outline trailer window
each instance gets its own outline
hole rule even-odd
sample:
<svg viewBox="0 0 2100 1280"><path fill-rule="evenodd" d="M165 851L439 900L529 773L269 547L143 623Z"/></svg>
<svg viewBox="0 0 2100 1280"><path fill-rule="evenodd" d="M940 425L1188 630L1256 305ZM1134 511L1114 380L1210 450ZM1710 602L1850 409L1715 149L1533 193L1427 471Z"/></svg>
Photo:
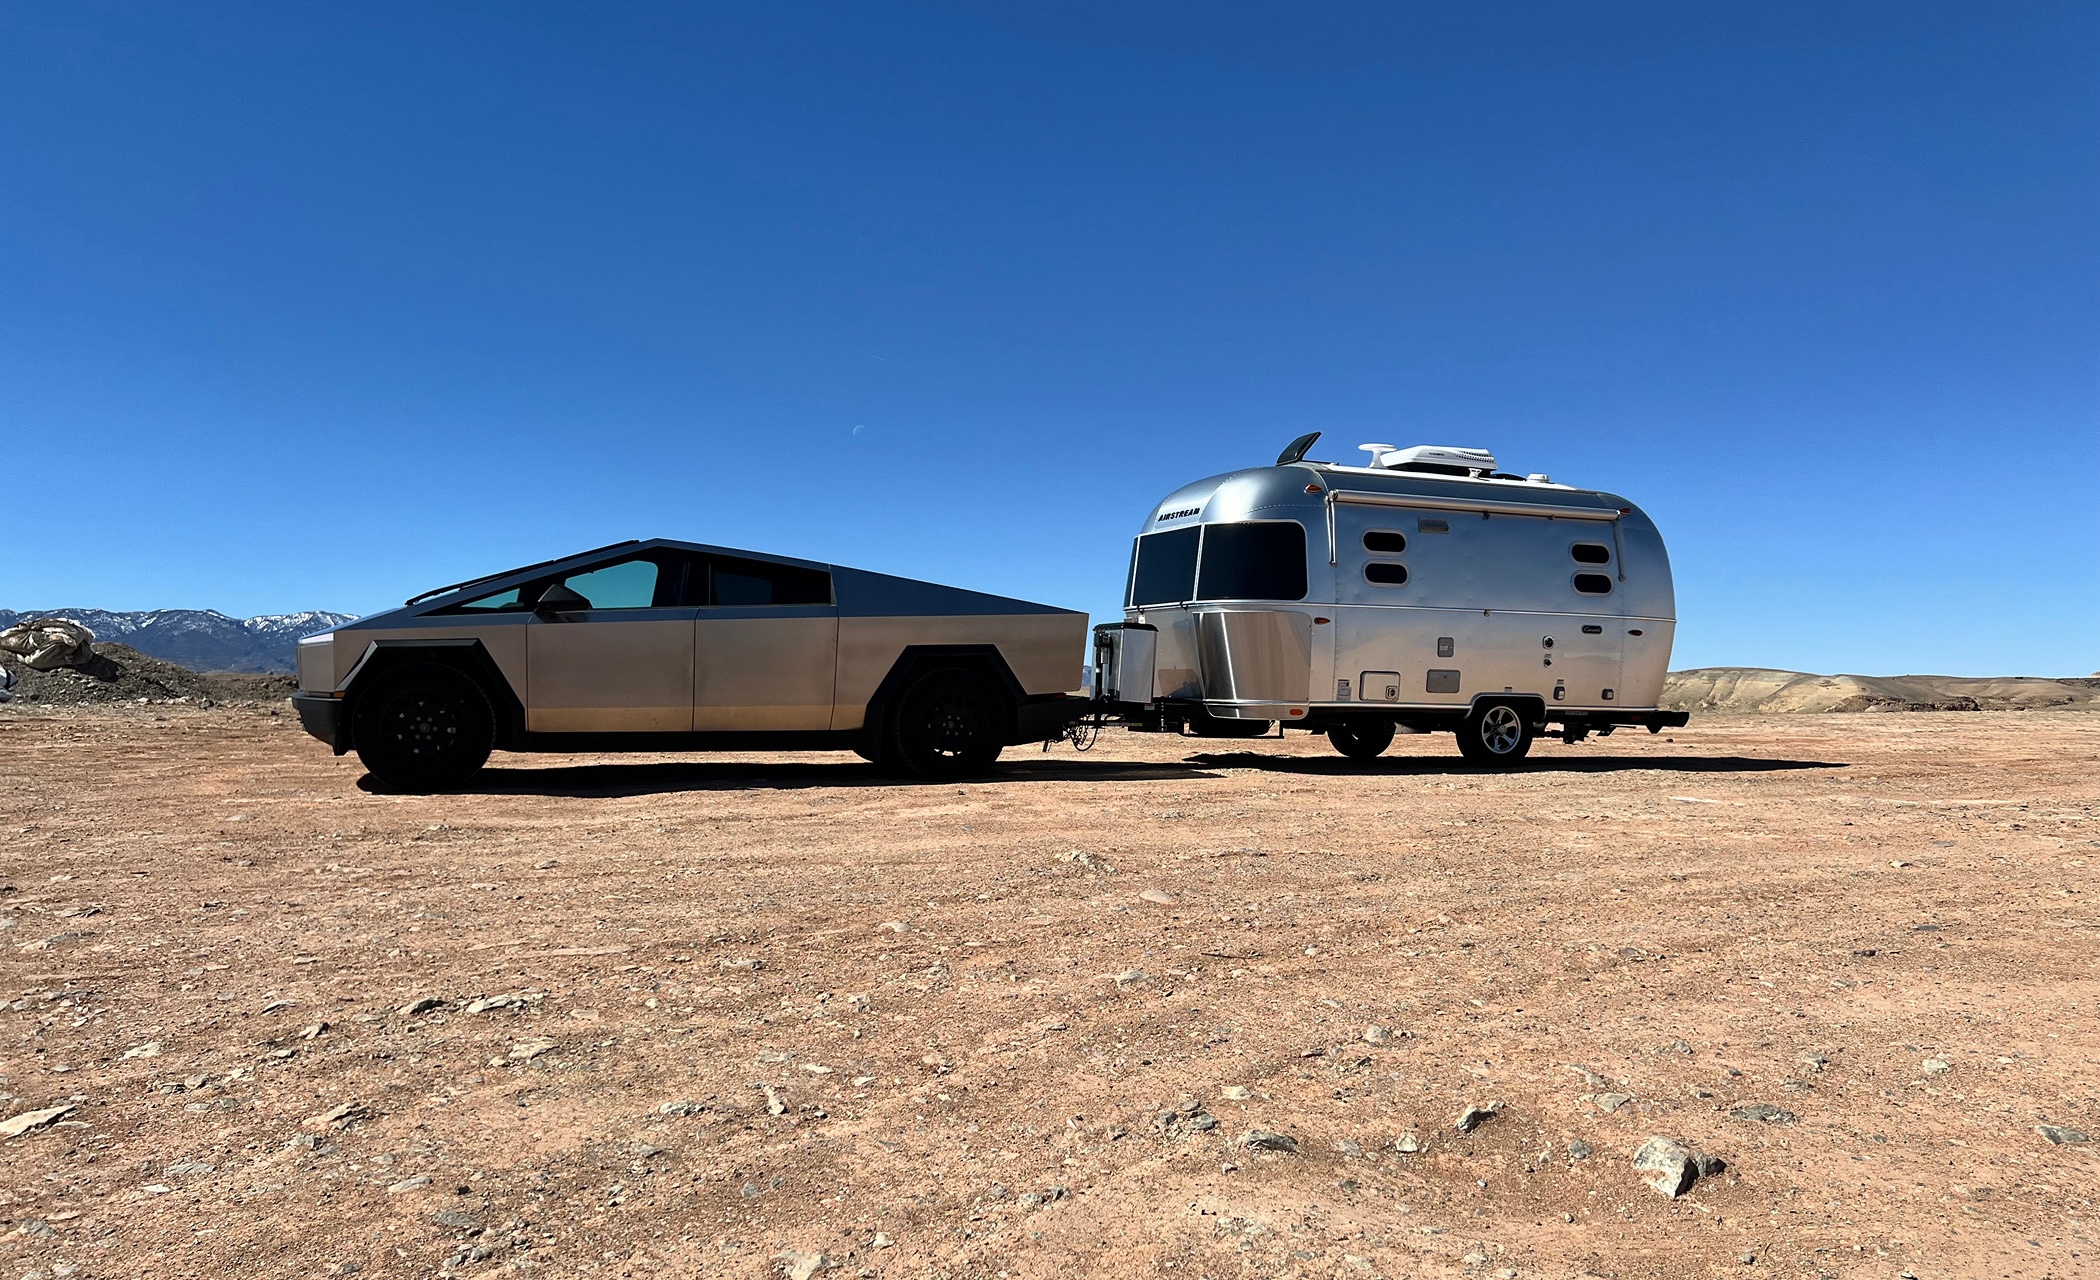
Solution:
<svg viewBox="0 0 2100 1280"><path fill-rule="evenodd" d="M1195 598L1196 565L1201 526L1188 527L1142 536L1136 540L1129 603L1133 605L1176 603Z"/></svg>
<svg viewBox="0 0 2100 1280"><path fill-rule="evenodd" d="M1364 575L1367 581L1377 585L1394 586L1404 585L1408 580L1408 573L1405 565L1395 562L1373 562L1366 565Z"/></svg>
<svg viewBox="0 0 2100 1280"><path fill-rule="evenodd" d="M1609 548L1601 544L1577 543L1572 546L1572 555L1575 562L1583 564L1601 565L1610 563L1611 553Z"/></svg>
<svg viewBox="0 0 2100 1280"><path fill-rule="evenodd" d="M1305 528L1296 522L1267 521L1205 525L1197 595L1197 599L1302 600L1307 592Z"/></svg>
<svg viewBox="0 0 2100 1280"><path fill-rule="evenodd" d="M1404 553L1407 545L1405 535L1397 531L1371 530L1363 534L1363 544L1366 551L1381 554L1397 554Z"/></svg>
<svg viewBox="0 0 2100 1280"><path fill-rule="evenodd" d="M1595 573L1577 573L1573 577L1574 587L1579 593L1594 595L1609 595L1612 589L1612 580L1608 575Z"/></svg>

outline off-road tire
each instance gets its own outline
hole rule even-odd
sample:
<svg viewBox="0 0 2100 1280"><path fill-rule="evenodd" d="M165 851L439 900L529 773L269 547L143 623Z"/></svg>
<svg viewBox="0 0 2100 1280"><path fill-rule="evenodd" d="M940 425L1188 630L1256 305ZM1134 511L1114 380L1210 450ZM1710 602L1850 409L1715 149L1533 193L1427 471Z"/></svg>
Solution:
<svg viewBox="0 0 2100 1280"><path fill-rule="evenodd" d="M1343 756L1356 760L1370 760L1376 758L1389 747L1395 735L1395 725L1389 721L1372 721L1368 722L1335 725L1329 728L1327 735L1331 745Z"/></svg>
<svg viewBox="0 0 2100 1280"><path fill-rule="evenodd" d="M1206 710L1198 707L1189 713L1186 720L1189 729L1196 737L1219 739L1250 739L1264 737L1274 728L1274 722L1266 720L1244 720L1213 716Z"/></svg>
<svg viewBox="0 0 2100 1280"><path fill-rule="evenodd" d="M1494 767L1512 767L1526 756L1534 740L1534 727L1521 707L1507 702L1485 702L1475 707L1458 729L1456 735L1462 755L1472 763Z"/></svg>
<svg viewBox="0 0 2100 1280"><path fill-rule="evenodd" d="M416 664L381 673L370 687L358 689L352 712L353 741L360 760L377 780L390 789L411 792L443 791L463 785L484 765L493 747L495 718L488 697L476 681L455 669L437 664Z"/></svg>
<svg viewBox="0 0 2100 1280"><path fill-rule="evenodd" d="M965 670L946 669L929 672L910 685L899 702L891 725L885 763L915 777L932 782L979 775L989 770L1000 755L1005 717L1000 695L985 679Z"/></svg>

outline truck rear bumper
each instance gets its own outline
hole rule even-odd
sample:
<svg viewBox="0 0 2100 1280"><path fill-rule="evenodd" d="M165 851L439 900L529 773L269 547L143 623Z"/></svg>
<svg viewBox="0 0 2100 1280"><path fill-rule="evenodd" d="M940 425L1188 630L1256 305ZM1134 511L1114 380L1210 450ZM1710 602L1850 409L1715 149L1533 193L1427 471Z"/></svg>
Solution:
<svg viewBox="0 0 2100 1280"><path fill-rule="evenodd" d="M329 695L300 692L294 694L291 700L300 720L301 727L312 736L329 745L337 755L344 754L348 748L343 712L345 704L343 700Z"/></svg>

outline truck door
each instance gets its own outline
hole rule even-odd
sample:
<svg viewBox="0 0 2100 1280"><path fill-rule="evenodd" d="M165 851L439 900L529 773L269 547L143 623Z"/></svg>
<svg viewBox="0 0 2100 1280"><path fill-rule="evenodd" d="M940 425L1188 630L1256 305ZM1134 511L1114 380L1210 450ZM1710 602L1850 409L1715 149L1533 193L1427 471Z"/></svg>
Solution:
<svg viewBox="0 0 2100 1280"><path fill-rule="evenodd" d="M695 731L822 730L831 727L840 630L829 571L817 568L713 555L696 559L687 597L699 605L691 634L695 668L690 727Z"/></svg>
<svg viewBox="0 0 2100 1280"><path fill-rule="evenodd" d="M674 554L652 552L581 570L533 588L536 600L556 585L574 593L577 607L537 610L527 622L527 728L534 732L616 732L683 731L689 727L694 676L692 629L695 610L681 604L683 560Z"/></svg>

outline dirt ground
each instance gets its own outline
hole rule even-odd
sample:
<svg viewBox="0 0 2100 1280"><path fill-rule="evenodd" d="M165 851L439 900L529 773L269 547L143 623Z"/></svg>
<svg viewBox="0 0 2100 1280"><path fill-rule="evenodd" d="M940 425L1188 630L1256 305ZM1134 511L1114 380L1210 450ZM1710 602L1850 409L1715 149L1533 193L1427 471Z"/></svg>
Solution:
<svg viewBox="0 0 2100 1280"><path fill-rule="evenodd" d="M0 1143L0 1277L264 1275L1652 1277L2099 1276L2092 1221L2100 1139L2100 916L2087 863L2100 858L2100 715L2059 711L1706 718L1670 735L1541 744L1522 773L1464 769L1446 737L1403 739L1375 765L1346 763L1318 739L1232 744L1111 732L1090 755L1015 749L997 780L945 786L887 784L854 757L500 757L474 794L408 798L361 789L362 771L257 707L13 708L0 725L0 1117L72 1108ZM1645 1187L1630 1157L1652 1135L1722 1160L1676 1200ZM1462 1108L1497 1108L1462 1134Z"/></svg>

